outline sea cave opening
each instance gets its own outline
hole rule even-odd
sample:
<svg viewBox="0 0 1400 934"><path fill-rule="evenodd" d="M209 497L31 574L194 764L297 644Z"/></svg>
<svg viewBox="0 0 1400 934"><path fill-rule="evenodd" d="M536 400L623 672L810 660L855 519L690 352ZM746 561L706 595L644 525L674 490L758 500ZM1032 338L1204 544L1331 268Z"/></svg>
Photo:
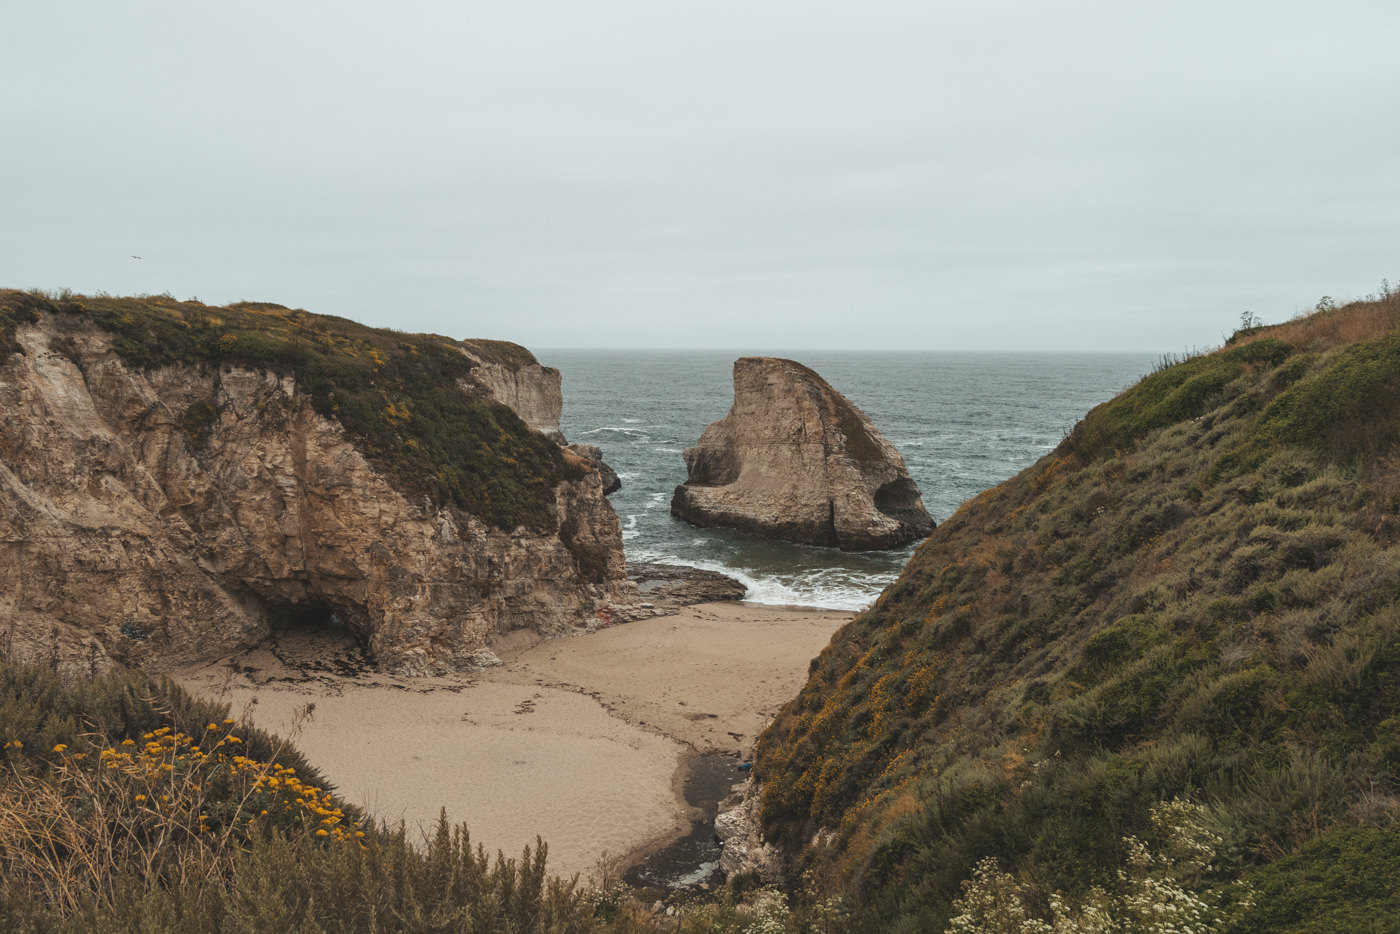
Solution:
<svg viewBox="0 0 1400 934"><path fill-rule="evenodd" d="M268 604L265 615L269 630L265 645L284 664L303 671L330 671L345 673L362 670L371 665L368 649L368 633L357 620L356 608L339 606L319 599L295 602Z"/></svg>

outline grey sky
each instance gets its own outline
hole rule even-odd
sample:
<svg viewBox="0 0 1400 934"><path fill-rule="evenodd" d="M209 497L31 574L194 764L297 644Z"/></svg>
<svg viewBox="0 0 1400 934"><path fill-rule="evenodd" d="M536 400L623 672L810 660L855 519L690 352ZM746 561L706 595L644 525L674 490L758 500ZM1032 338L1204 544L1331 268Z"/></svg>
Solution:
<svg viewBox="0 0 1400 934"><path fill-rule="evenodd" d="M471 2L14 0L0 7L0 285L120 293L165 292L215 303L257 298L408 330L512 339L530 346L1174 350L1217 343L1246 310L1280 321L1325 294L1356 298L1400 277L1400 3L1384 2L830 2L599 0Z"/></svg>

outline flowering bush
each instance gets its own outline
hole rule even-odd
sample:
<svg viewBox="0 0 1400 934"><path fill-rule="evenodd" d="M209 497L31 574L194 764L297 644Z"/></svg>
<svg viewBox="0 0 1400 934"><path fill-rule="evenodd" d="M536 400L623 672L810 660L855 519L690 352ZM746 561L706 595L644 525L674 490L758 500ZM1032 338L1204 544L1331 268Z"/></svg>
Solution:
<svg viewBox="0 0 1400 934"><path fill-rule="evenodd" d="M20 887L70 908L110 898L121 865L137 864L151 883L179 884L196 873L210 874L224 867L234 847L262 829L307 834L328 844L352 841L363 845L364 832L324 788L300 780L294 767L253 759L240 753L244 740L233 732L234 719L209 723L197 738L167 726L115 742L93 735L51 747L54 757L42 770L20 756L8 756L8 771L0 785L0 866L10 887ZM23 751L22 740L9 740L5 751Z"/></svg>
<svg viewBox="0 0 1400 934"><path fill-rule="evenodd" d="M956 913L947 929L954 934L1106 934L1113 931L1139 934L1211 934L1222 929L1228 919L1216 894L1199 890L1187 882L1209 871L1222 839L1207 828L1203 807L1177 799L1154 806L1150 820L1159 845L1155 850L1133 835L1123 839L1128 851L1124 866L1117 871L1117 885L1111 889L1095 885L1076 900L1056 891L1048 896L1051 920L1036 917L1031 906L1036 902L1036 889L1001 870L995 857L980 860L953 906ZM1247 893L1235 900L1233 910L1246 911L1252 903Z"/></svg>

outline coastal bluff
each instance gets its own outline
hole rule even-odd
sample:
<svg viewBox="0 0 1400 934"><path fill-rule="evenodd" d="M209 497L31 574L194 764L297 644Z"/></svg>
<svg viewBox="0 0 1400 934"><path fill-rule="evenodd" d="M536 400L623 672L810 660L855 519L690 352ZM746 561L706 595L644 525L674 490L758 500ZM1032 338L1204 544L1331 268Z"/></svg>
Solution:
<svg viewBox="0 0 1400 934"><path fill-rule="evenodd" d="M641 601L626 573L618 521L594 464L529 427L506 402L526 404L529 421L557 432L558 377L517 344L404 334L259 302L217 307L167 298L50 297L0 290L0 624L0 636L15 657L47 658L86 671L126 662L155 670L215 658L259 642L280 625L341 625L353 631L384 670L417 676L493 664L489 638L521 627L551 636L593 626L602 607L624 612Z"/></svg>
<svg viewBox="0 0 1400 934"><path fill-rule="evenodd" d="M935 527L900 454L860 410L811 369L795 361L769 357L743 357L733 367L734 400L727 417L708 426L695 446L683 452L689 479L675 489L671 504L672 515L698 526L731 528L765 537L850 550L892 549L925 536Z"/></svg>

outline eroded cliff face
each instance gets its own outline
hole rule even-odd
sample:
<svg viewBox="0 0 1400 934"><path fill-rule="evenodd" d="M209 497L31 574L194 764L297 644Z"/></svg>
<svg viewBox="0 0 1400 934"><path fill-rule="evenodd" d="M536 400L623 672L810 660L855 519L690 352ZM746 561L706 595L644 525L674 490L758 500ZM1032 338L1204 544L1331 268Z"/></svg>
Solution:
<svg viewBox="0 0 1400 934"><path fill-rule="evenodd" d="M0 361L0 636L17 656L53 656L63 663L103 667L115 660L154 668L213 658L260 640L279 622L303 616L339 622L358 632L384 668L416 675L491 663L486 640L496 633L526 627L551 635L594 624L599 606L638 603L635 585L627 581L617 518L604 498L598 473L581 458L566 453L570 471L552 488L556 529L502 531L452 505L400 492L400 485L368 462L335 420L318 414L291 376L248 367L193 363L138 370L113 352L113 336L78 314L46 314L17 328L19 351Z"/></svg>
<svg viewBox="0 0 1400 934"><path fill-rule="evenodd" d="M767 537L852 550L894 548L929 534L934 525L898 451L855 406L810 369L794 361L764 357L740 358L733 367L734 401L727 417L708 426L696 446L684 451L689 480L674 491L671 513L696 525L729 527Z"/></svg>
<svg viewBox="0 0 1400 934"><path fill-rule="evenodd" d="M563 401L561 374L557 368L543 366L533 361L493 361L489 352L490 346L499 342L466 341L463 351L478 364L472 370L473 379L499 401L512 409L532 428L562 445L565 440L560 428Z"/></svg>

